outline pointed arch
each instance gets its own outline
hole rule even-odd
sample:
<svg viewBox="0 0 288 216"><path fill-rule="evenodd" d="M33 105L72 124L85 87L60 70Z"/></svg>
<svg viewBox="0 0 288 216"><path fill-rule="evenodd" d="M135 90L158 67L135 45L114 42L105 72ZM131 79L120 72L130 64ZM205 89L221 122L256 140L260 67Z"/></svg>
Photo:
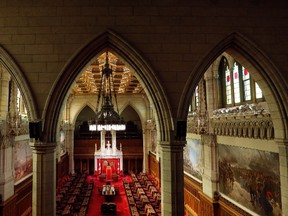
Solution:
<svg viewBox="0 0 288 216"><path fill-rule="evenodd" d="M129 101L130 102L125 101L125 102L122 106L120 112L120 114L128 107L130 106L137 114L139 117L142 123L145 121L145 117L143 111L141 112L142 111L138 108L137 103L135 105L135 102L131 101L133 102ZM146 105L145 108L145 112L147 111L146 109Z"/></svg>
<svg viewBox="0 0 288 216"><path fill-rule="evenodd" d="M276 106L272 106L271 112L271 116L275 125L277 125L278 131L274 138L288 138L287 117L287 104L284 104L288 101L287 88L284 82L284 79L279 71L268 57L253 43L245 37L237 32L233 32L220 42L211 50L205 56L201 62L195 67L195 72L189 77L182 94L177 115L181 118L186 118L188 113L189 101L187 98L191 98L193 94L193 90L210 65L224 52L231 54L238 62L246 66L249 71L254 71L253 76L261 88L265 96L268 96L266 100L268 104L276 104Z"/></svg>
<svg viewBox="0 0 288 216"><path fill-rule="evenodd" d="M3 66L4 66L11 76L15 82L20 91L24 101L27 111L29 121L35 121L39 118L36 111L35 100L31 92L32 92L28 83L25 76L12 57L1 45L0 47L0 61Z"/></svg>
<svg viewBox="0 0 288 216"><path fill-rule="evenodd" d="M43 139L47 142L53 142L56 140L55 136L59 117L61 112L62 106L75 79L91 60L101 52L105 51L108 47L110 51L114 52L123 59L136 71L135 75L141 84L141 85L145 86L146 92L151 103L155 107L157 121L159 122L159 131L161 131L161 140L166 141L170 140L170 135L169 131L173 126L169 104L163 89L154 72L140 54L122 38L114 32L108 30L98 36L83 47L72 57L63 70L54 85L52 91L45 107L45 111L44 115L46 120L43 127L44 136Z"/></svg>
<svg viewBox="0 0 288 216"><path fill-rule="evenodd" d="M71 119L71 124L74 125L75 125L77 119L81 112L87 107L91 109L92 111L95 110L93 106L91 104L87 103L84 104L80 106L82 107L78 107L77 110L76 109L74 115L71 116L75 117Z"/></svg>

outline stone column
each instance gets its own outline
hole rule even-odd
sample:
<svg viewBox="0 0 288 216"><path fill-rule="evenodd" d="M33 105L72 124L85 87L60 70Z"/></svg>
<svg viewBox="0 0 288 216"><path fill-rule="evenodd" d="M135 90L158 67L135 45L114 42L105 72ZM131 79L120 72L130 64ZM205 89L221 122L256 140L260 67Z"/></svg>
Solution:
<svg viewBox="0 0 288 216"><path fill-rule="evenodd" d="M174 141L170 143L168 142L161 142L161 156L160 154L161 162L161 203L162 215L173 215L177 216L184 215L184 183L183 160L183 148L187 141Z"/></svg>
<svg viewBox="0 0 288 216"><path fill-rule="evenodd" d="M218 181L217 162L218 164L217 157L216 137L215 135L211 135L205 134L206 135L201 135L201 139L203 144L203 150L204 156L203 154L204 161L204 165L203 163L204 168L204 172L202 178L203 191L205 194L211 198L213 198L214 194L214 192L218 191Z"/></svg>
<svg viewBox="0 0 288 216"><path fill-rule="evenodd" d="M112 143L112 150L113 154L116 154L116 148L117 150L116 145L116 131L115 130L111 130L111 135L112 141L111 145Z"/></svg>
<svg viewBox="0 0 288 216"><path fill-rule="evenodd" d="M100 135L101 149L102 153L105 149L105 144L106 146L105 140L105 136L106 132L103 128L100 133Z"/></svg>
<svg viewBox="0 0 288 216"><path fill-rule="evenodd" d="M279 155L280 173L281 196L282 208L282 215L288 215L288 140L276 140L277 143L279 148Z"/></svg>
<svg viewBox="0 0 288 216"><path fill-rule="evenodd" d="M208 114L209 117L213 116L213 110L218 109L217 100L217 91L218 91L217 87L217 83L213 74L218 72L218 70L214 71L212 71L212 67L211 67L207 70L210 71L205 73L206 88L205 86L206 94L207 95L202 94L205 98L206 96L205 103L207 102L207 106L206 106ZM211 122L208 122L208 126L207 131L211 133L213 130L213 129L211 126Z"/></svg>
<svg viewBox="0 0 288 216"><path fill-rule="evenodd" d="M4 201L13 196L14 192L14 179L13 175L14 171L14 159L13 157L14 153L12 144L13 140L8 137L0 137L0 193L2 196L2 200Z"/></svg>
<svg viewBox="0 0 288 216"><path fill-rule="evenodd" d="M35 142L30 144L32 149L33 157L33 185L32 194L33 192L32 199L32 212L33 216L52 216L56 215L56 155L55 151L56 147L56 143L47 143Z"/></svg>
<svg viewBox="0 0 288 216"><path fill-rule="evenodd" d="M10 75L5 68L1 65L0 66L0 103L0 120L5 120L8 112L9 94L9 85Z"/></svg>
<svg viewBox="0 0 288 216"><path fill-rule="evenodd" d="M149 173L149 161L148 159L149 155L149 151L151 148L151 128L149 127L149 123L147 122L143 130L143 172L147 173L148 171Z"/></svg>
<svg viewBox="0 0 288 216"><path fill-rule="evenodd" d="M13 196L14 192L14 176L13 178L14 170L14 156L13 158L14 153L13 149L14 137L9 134L10 126L7 120L8 113L9 93L9 85L10 75L4 67L0 65L0 105L0 193L2 196L2 202Z"/></svg>
<svg viewBox="0 0 288 216"><path fill-rule="evenodd" d="M70 124L64 127L65 131L65 147L66 147L69 154L69 173L73 174L75 173L74 160L74 126Z"/></svg>

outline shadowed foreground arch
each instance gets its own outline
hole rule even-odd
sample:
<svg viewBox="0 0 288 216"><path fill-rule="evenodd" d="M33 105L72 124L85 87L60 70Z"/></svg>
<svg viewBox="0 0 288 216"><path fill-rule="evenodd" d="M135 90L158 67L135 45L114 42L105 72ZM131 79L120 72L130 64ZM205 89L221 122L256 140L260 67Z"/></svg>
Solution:
<svg viewBox="0 0 288 216"><path fill-rule="evenodd" d="M188 108L190 101L186 98L192 98L193 92L200 79L213 62L224 52L231 54L234 58L251 71L254 71L253 77L262 90L264 95L270 95L266 98L267 104L278 104L272 108L275 108L271 110L271 115L274 125L279 125L281 126L275 134L275 138L288 139L287 116L287 109L288 105L284 103L288 101L287 92L284 81L285 79L281 77L281 74L271 61L256 45L240 34L234 32L218 44L211 50L208 53L199 64L195 67L195 71L189 78L185 86L179 105L177 116L183 119L187 119Z"/></svg>
<svg viewBox="0 0 288 216"><path fill-rule="evenodd" d="M136 75L140 82L147 90L146 94L147 94L155 108L156 118L159 123L159 127L158 131L161 131L161 140L166 141L170 139L169 131L172 127L171 116L168 103L162 87L158 81L155 74L143 58L127 43L117 35L110 31L106 31L87 44L69 61L55 84L52 92L48 100L45 114L44 133L43 141L50 143L51 142L55 142L56 136L57 125L63 104L65 103L65 99L75 79L93 58L101 52L102 52L108 48L111 51L116 53L120 57L126 61L137 73Z"/></svg>

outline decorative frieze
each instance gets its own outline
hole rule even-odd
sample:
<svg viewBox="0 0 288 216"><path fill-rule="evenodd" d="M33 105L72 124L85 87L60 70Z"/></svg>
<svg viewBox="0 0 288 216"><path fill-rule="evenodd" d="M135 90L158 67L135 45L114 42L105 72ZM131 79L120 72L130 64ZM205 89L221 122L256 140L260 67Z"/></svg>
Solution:
<svg viewBox="0 0 288 216"><path fill-rule="evenodd" d="M257 118L253 119L246 120L237 119L217 120L213 120L212 122L213 132L215 135L230 136L234 136L251 138L266 139L273 139L274 137L274 131L272 119L262 118L259 119Z"/></svg>
<svg viewBox="0 0 288 216"><path fill-rule="evenodd" d="M229 136L245 137L249 138L266 139L274 139L274 130L273 123L269 111L265 110L262 106L255 104L247 104L239 106L230 108L224 108L217 110L213 111L213 116L211 119L212 133L216 135Z"/></svg>
<svg viewBox="0 0 288 216"><path fill-rule="evenodd" d="M270 116L270 112L262 107L261 105L257 104L247 104L238 106L233 107L225 108L218 109L213 111L213 118L229 117L240 116L263 115L261 116Z"/></svg>
<svg viewBox="0 0 288 216"><path fill-rule="evenodd" d="M261 106L256 104L248 104L235 107L218 109L213 111L213 117L204 116L200 116L195 113L190 113L188 116L188 132L192 133L201 134L201 130L199 130L199 123L201 126L201 121L211 123L211 131L208 132L215 135L228 136L233 136L250 138L265 139L274 139L274 128L272 120L269 111L265 109Z"/></svg>

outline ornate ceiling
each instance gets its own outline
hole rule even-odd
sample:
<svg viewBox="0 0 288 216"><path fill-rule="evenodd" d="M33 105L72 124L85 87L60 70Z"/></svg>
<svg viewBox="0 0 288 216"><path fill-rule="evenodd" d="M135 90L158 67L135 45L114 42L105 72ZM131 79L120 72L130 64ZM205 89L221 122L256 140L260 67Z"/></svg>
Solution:
<svg viewBox="0 0 288 216"><path fill-rule="evenodd" d="M114 85L115 90L117 94L132 94L143 93L143 88L139 82L130 70L130 69L126 67L124 63L114 55L108 51L109 60L109 64L113 71ZM80 77L76 82L75 86L73 87L72 94L80 95L87 94L97 94L99 90L100 86L100 81L102 72L101 71L104 66L106 59L106 53L101 54L92 64L87 67Z"/></svg>

